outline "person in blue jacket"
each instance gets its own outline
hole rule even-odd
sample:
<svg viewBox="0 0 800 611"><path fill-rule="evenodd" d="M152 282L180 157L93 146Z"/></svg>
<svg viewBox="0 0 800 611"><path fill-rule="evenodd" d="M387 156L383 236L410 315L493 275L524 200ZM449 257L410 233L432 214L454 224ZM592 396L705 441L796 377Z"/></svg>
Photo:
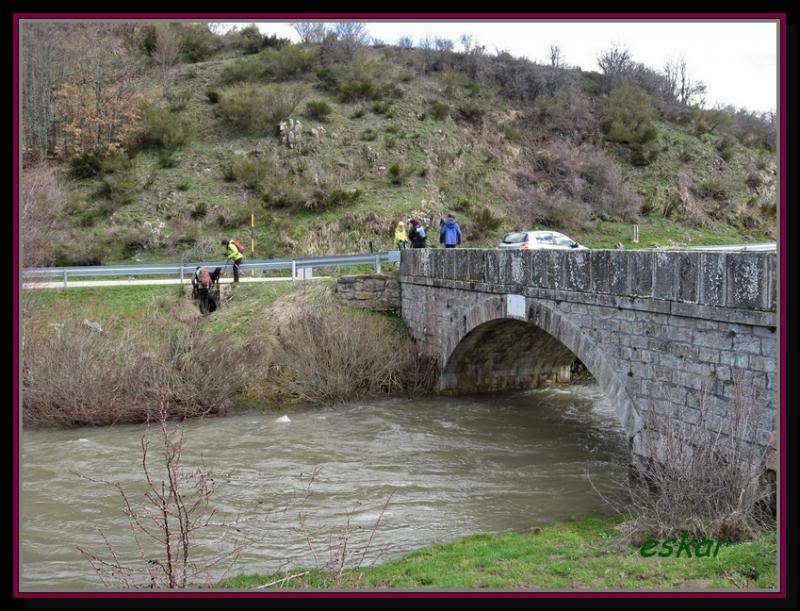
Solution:
<svg viewBox="0 0 800 611"><path fill-rule="evenodd" d="M462 235L460 227L451 213L449 214L440 229L440 243L444 244L445 248L454 248L462 243Z"/></svg>

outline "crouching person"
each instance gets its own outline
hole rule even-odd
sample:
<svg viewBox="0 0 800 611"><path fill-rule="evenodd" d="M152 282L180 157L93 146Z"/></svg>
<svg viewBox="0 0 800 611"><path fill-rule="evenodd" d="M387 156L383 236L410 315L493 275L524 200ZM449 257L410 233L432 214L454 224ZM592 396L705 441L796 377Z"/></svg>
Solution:
<svg viewBox="0 0 800 611"><path fill-rule="evenodd" d="M196 287L201 315L205 316L209 314L209 291L212 283L211 276L207 269L203 267L198 269L196 272L197 282Z"/></svg>

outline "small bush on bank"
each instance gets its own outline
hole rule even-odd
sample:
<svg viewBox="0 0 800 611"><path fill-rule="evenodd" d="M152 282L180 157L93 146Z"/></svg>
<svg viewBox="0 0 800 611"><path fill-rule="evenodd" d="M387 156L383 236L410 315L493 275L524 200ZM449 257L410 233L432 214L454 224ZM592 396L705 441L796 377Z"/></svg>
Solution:
<svg viewBox="0 0 800 611"><path fill-rule="evenodd" d="M388 175L391 183L395 185L403 185L414 172L413 168L398 162L391 165L388 169Z"/></svg>
<svg viewBox="0 0 800 611"><path fill-rule="evenodd" d="M299 45L287 45L280 48L267 48L257 54L238 59L226 65L221 74L220 79L221 84L230 84L239 82L274 81L284 81L300 77L313 70L319 58L319 50L315 48L304 48Z"/></svg>
<svg viewBox="0 0 800 611"><path fill-rule="evenodd" d="M449 115L450 111L450 106L446 103L439 100L434 100L430 106L430 114L435 118L439 120L443 120Z"/></svg>
<svg viewBox="0 0 800 611"><path fill-rule="evenodd" d="M164 108L151 108L144 113L137 145L142 148L155 147L170 151L174 151L190 139L192 131L191 123L186 117L178 116Z"/></svg>
<svg viewBox="0 0 800 611"><path fill-rule="evenodd" d="M322 211L326 211L351 206L357 203L363 197L363 192L359 189L350 190L326 185L321 185L315 189L313 195L303 206L307 209Z"/></svg>
<svg viewBox="0 0 800 611"><path fill-rule="evenodd" d="M307 102L305 112L304 114L309 118L323 122L328 120L328 118L332 111L330 104L323 100L316 100Z"/></svg>
<svg viewBox="0 0 800 611"><path fill-rule="evenodd" d="M462 120L472 125L479 126L482 124L486 110L479 105L474 103L464 102L457 107L457 117Z"/></svg>
<svg viewBox="0 0 800 611"><path fill-rule="evenodd" d="M94 177L100 174L102 170L102 163L104 155L96 151L86 151L70 159L69 163L70 169L69 174L72 179L85 179Z"/></svg>
<svg viewBox="0 0 800 611"><path fill-rule="evenodd" d="M279 124L291 115L302 100L305 94L301 87L286 85L259 86L247 85L236 85L222 91L222 99L215 107L215 114L229 124L243 132L259 135L277 135Z"/></svg>
<svg viewBox="0 0 800 611"><path fill-rule="evenodd" d="M102 206L102 211L109 214L121 207L133 203L141 189L141 185L136 175L135 171L131 169L107 175L103 177L98 193L101 196L107 199L108 205Z"/></svg>
<svg viewBox="0 0 800 611"><path fill-rule="evenodd" d="M175 156L173 151L165 150L159 151L157 162L158 166L163 169L175 168L178 164L178 160Z"/></svg>
<svg viewBox="0 0 800 611"><path fill-rule="evenodd" d="M697 194L701 197L709 199L713 199L719 201L727 201L729 197L729 190L727 185L722 180L714 179L709 179L698 184L695 189Z"/></svg>
<svg viewBox="0 0 800 611"><path fill-rule="evenodd" d="M250 156L237 156L230 165L230 174L234 179L248 188L255 190L260 189L268 177L272 176L276 170L275 164L269 158L260 156L256 157Z"/></svg>
<svg viewBox="0 0 800 611"><path fill-rule="evenodd" d="M217 104L220 100L220 93L217 89L210 88L206 91L206 95L207 101L211 104Z"/></svg>

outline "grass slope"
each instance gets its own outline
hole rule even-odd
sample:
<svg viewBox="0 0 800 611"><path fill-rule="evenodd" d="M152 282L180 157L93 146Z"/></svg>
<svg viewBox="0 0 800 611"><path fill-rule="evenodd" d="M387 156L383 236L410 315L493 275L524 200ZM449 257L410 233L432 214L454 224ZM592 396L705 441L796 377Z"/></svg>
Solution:
<svg viewBox="0 0 800 611"><path fill-rule="evenodd" d="M448 544L425 547L396 560L372 567L344 570L340 577L335 572L312 569L307 574L275 585L272 589L457 590L546 590L553 589L584 590L667 590L768 589L776 587L776 542L774 533L767 534L753 541L722 547L716 558L642 558L638 549L623 541L615 527L621 520L614 518L592 518L585 520L550 524L526 533L481 534L467 537ZM226 579L218 586L231 589L251 589L294 575L304 573L307 569L298 569L273 575L244 575Z"/></svg>

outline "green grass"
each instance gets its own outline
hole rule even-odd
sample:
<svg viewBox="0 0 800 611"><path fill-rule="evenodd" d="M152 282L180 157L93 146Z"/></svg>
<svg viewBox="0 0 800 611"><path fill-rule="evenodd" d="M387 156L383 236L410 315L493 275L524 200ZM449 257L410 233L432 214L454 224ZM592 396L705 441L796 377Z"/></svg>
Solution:
<svg viewBox="0 0 800 611"><path fill-rule="evenodd" d="M61 322L65 320L81 320L85 318L102 323L128 324L143 319L150 308L156 308L163 312L168 312L181 296L186 287L174 286L151 286L131 287L127 286L92 288L72 288L52 290L44 289L33 289L25 291L23 297L29 308L28 313L31 317L50 322Z"/></svg>
<svg viewBox="0 0 800 611"><path fill-rule="evenodd" d="M692 228L660 216L643 216L639 221L639 244L633 242L633 223L607 222L598 222L592 229L584 231L567 232L573 239L590 248L615 248L617 243L621 243L627 248L651 248L665 246L689 246L731 244L774 241L776 237L765 234L742 233L731 227L722 227L714 229Z"/></svg>
<svg viewBox="0 0 800 611"><path fill-rule="evenodd" d="M526 533L481 534L467 537L448 544L425 547L396 560L376 566L345 570L339 578L333 572L312 569L308 574L273 587L291 589L357 589L438 590L523 589L658 590L768 589L776 587L776 539L774 531L750 542L721 547L717 558L642 558L638 549L623 541L615 528L620 520L613 518L591 518L585 520L550 524ZM251 589L306 570L296 568L289 573L270 575L242 575L224 580L218 586L231 589Z"/></svg>

